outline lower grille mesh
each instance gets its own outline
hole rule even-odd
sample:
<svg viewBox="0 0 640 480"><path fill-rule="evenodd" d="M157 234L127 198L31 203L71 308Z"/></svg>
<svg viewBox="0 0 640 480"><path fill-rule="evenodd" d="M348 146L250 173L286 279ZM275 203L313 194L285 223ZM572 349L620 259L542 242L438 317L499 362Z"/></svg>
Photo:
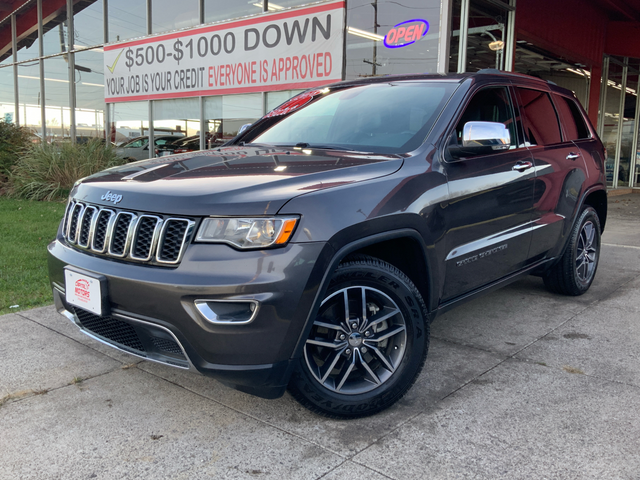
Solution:
<svg viewBox="0 0 640 480"><path fill-rule="evenodd" d="M157 349L163 351L171 353L178 355L183 356L182 350L177 343L171 340L164 339L156 337L151 337L154 345Z"/></svg>
<svg viewBox="0 0 640 480"><path fill-rule="evenodd" d="M76 315L83 329L90 332L111 344L128 352L153 360L184 368L188 366L188 361L180 345L175 341L167 336L166 332L153 325L133 325L127 322L111 316L101 317L80 308L70 308Z"/></svg>
<svg viewBox="0 0 640 480"><path fill-rule="evenodd" d="M110 317L100 317L84 310L75 308L75 312L84 328L106 339L132 350L139 354L145 356L145 349L135 329L129 324L120 320Z"/></svg>

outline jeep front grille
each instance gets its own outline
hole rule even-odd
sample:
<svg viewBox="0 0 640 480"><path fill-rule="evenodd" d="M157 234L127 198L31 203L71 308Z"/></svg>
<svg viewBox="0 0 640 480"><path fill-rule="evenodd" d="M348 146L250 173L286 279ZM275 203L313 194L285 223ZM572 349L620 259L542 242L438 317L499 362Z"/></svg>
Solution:
<svg viewBox="0 0 640 480"><path fill-rule="evenodd" d="M164 217L142 213L111 209L74 201L68 206L63 223L63 235L70 245L96 254L126 260L171 266L179 263L186 246L191 238L195 224L194 220L184 218Z"/></svg>

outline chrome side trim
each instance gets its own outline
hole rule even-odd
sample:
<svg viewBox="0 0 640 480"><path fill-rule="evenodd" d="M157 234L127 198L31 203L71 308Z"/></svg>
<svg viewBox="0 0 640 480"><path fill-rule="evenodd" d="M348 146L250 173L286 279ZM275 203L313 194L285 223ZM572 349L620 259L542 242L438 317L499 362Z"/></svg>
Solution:
<svg viewBox="0 0 640 480"><path fill-rule="evenodd" d="M214 300L198 299L193 301L196 308L203 317L204 319L213 324L220 325L246 325L252 322L257 316L260 306L259 302L255 300ZM226 321L219 320L215 312L209 307L208 303L247 303L255 305L255 309L252 311L252 315L248 320L240 322Z"/></svg>
<svg viewBox="0 0 640 480"><path fill-rule="evenodd" d="M520 235L529 233L536 229L543 227L544 225L535 224L533 221L512 228L502 232L462 245L455 248L446 257L445 262L471 253L475 251L489 248L493 245L500 243Z"/></svg>

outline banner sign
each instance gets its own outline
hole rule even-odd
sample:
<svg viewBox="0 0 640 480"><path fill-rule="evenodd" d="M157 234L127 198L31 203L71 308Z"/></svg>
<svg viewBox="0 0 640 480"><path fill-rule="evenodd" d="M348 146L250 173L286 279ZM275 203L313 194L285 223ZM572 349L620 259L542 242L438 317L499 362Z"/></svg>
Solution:
<svg viewBox="0 0 640 480"><path fill-rule="evenodd" d="M231 94L309 88L341 80L342 72L345 1L335 1L259 15L105 46L105 99L107 103L128 101L175 98L206 95Z"/></svg>

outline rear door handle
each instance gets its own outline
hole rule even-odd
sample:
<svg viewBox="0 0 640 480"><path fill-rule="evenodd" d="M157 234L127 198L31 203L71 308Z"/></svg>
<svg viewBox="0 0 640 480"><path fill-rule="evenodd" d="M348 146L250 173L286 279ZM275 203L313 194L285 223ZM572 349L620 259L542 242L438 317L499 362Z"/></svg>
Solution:
<svg viewBox="0 0 640 480"><path fill-rule="evenodd" d="M529 161L518 161L512 168L512 170L516 171L521 172L525 171L533 167L533 163Z"/></svg>
<svg viewBox="0 0 640 480"><path fill-rule="evenodd" d="M566 157L567 160L576 160L581 155L578 153L570 152Z"/></svg>

